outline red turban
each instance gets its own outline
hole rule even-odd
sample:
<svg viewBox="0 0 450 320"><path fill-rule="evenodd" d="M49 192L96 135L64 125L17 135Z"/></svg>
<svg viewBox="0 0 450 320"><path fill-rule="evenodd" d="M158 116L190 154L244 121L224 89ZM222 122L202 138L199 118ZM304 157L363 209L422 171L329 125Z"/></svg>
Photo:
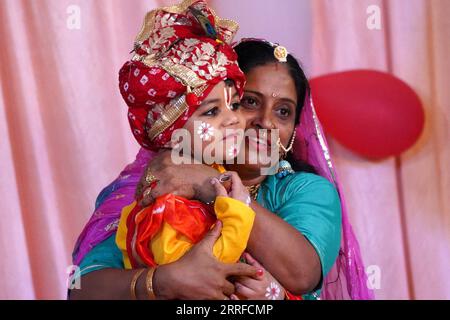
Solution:
<svg viewBox="0 0 450 320"><path fill-rule="evenodd" d="M168 143L175 129L182 128L188 119L216 84L226 79L233 80L239 95L242 96L245 78L237 63L237 56L230 45L239 26L234 21L219 19L203 0L186 0L179 5L153 10L146 15L142 29L136 39L134 53L131 61L126 62L119 72L119 81L120 91L129 108L128 117L132 131L139 144L145 148L156 151Z"/></svg>

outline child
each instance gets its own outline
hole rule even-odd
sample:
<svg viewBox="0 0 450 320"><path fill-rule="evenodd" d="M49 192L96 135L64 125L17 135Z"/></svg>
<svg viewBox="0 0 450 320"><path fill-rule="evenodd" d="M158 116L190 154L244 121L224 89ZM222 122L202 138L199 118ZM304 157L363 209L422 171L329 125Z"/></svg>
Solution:
<svg viewBox="0 0 450 320"><path fill-rule="evenodd" d="M239 137L237 132L246 128L239 111L239 100L242 95L245 78L237 63L237 56L229 44L238 26L232 21L219 19L208 9L203 1L187 1L190 7L176 6L156 10L147 14L141 33L137 36L133 59L122 67L119 78L121 93L129 107L129 119L133 134L143 147L155 151L175 147L171 139L176 129L183 128L190 136L201 140L203 149L209 146L216 155L224 154L221 160L234 159L243 136ZM210 206L169 194L157 198L153 204L145 208L140 207L137 200L123 209L115 242L122 251L126 268L152 267L176 261L207 233L218 218L223 222L222 234L213 247L214 255L221 261L230 263L237 262L247 246L255 215L254 211L249 207L250 199L248 192L239 179L233 176L229 194L221 185L218 189L222 195L216 198L213 210ZM233 150L227 149L231 140L233 144ZM150 176L150 184L158 183ZM223 167L215 165L220 172L224 171ZM199 161L199 155L193 154Z"/></svg>

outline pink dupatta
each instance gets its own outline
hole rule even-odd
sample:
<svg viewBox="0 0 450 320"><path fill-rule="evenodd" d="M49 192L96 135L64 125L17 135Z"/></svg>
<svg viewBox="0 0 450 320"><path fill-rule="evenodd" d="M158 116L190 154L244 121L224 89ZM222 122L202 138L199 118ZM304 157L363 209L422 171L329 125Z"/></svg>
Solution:
<svg viewBox="0 0 450 320"><path fill-rule="evenodd" d="M325 136L318 118L315 111L311 95L307 95L301 117L300 124L297 128L297 138L294 150L299 151L293 155L295 158L300 159L311 165L316 169L318 174L327 179L335 186L339 194L341 200L342 214L342 233L341 244L338 257L333 267L324 280L321 295L321 299L334 300L350 299L355 300L369 300L374 299L373 291L367 287L367 278L360 251L359 244L355 236L350 223L344 196L334 167L331 158Z"/></svg>

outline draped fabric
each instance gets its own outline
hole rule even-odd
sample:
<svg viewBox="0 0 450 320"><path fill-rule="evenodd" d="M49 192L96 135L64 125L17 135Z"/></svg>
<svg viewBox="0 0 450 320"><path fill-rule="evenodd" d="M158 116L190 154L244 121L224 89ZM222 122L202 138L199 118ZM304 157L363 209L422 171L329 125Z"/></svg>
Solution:
<svg viewBox="0 0 450 320"><path fill-rule="evenodd" d="M156 6L172 4L177 1L132 0L0 0L0 160L0 246L2 253L0 264L0 299L64 299L73 246L78 235L94 209L94 201L100 190L115 178L125 165L133 160L138 150L127 124L126 108L119 94L117 75L122 62L129 58L130 44L142 21L143 14ZM238 37L258 37L281 43L299 58L311 77L338 71L367 68L390 72L407 82L420 96L426 112L425 132L413 148L400 157L374 162L357 156L328 137L334 165L338 172L354 231L358 239L369 276L379 275L373 282L378 299L450 299L450 283L446 280L450 258L450 147L448 143L450 106L450 63L447 56L450 51L450 3L445 0L304 0L267 1L210 0L211 5L222 16L231 17L242 25ZM372 4L381 9L381 30L367 29L368 9Z"/></svg>

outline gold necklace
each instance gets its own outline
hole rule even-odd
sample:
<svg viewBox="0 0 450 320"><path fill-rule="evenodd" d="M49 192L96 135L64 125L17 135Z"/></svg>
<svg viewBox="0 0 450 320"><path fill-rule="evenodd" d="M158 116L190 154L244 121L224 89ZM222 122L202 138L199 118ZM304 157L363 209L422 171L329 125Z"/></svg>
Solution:
<svg viewBox="0 0 450 320"><path fill-rule="evenodd" d="M260 186L260 184L255 184L257 185L248 186L247 189L250 195L253 200L256 200L259 190Z"/></svg>

